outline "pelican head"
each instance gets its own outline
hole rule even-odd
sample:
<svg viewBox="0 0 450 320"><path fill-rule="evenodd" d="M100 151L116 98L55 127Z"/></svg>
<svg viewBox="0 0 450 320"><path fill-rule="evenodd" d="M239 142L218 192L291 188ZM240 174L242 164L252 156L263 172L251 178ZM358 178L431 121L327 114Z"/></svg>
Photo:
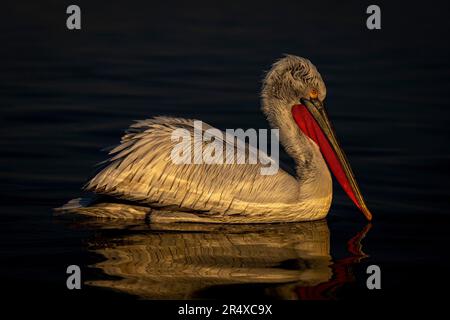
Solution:
<svg viewBox="0 0 450 320"><path fill-rule="evenodd" d="M274 63L265 77L262 88L262 110L273 127L280 128L280 138L286 149L294 158L301 158L301 148L291 145L295 141L299 142L298 136L306 138L317 146L330 169L347 194L369 221L373 218L365 203L349 163L338 141L334 130L324 107L324 102L326 95L326 87L322 78L316 67L307 59L292 55L288 55Z"/></svg>
<svg viewBox="0 0 450 320"><path fill-rule="evenodd" d="M270 100L278 100L283 102L287 105L298 103L303 98L307 99L312 98L323 102L326 96L326 87L320 74L312 63L307 59L300 57L291 55L287 55L273 64L271 70L267 73L263 83L262 95L263 99Z"/></svg>

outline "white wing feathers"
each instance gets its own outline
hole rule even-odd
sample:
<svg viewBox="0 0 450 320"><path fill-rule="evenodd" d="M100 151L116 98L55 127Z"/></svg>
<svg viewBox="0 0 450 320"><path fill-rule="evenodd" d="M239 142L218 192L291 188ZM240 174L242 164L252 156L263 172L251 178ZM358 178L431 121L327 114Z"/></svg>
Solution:
<svg viewBox="0 0 450 320"><path fill-rule="evenodd" d="M263 165L259 164L175 164L171 158L171 153L177 142L173 142L171 137L174 130L180 128L187 129L193 138L194 126L194 120L166 117L157 117L151 119L140 121L132 125L121 139L121 143L110 151L111 158L106 161L106 166L84 187L89 191L108 195L122 199L136 201L158 207L173 206L180 208L211 213L223 214L244 213L249 205L259 203L291 203L297 200L297 194L292 190L298 190L297 180L282 170L273 175L261 175L260 170ZM227 139L216 138L214 143L227 144ZM203 131L212 127L203 123ZM250 148L246 143L245 147L247 152L252 152ZM202 142L204 148L209 142ZM192 137L192 149L194 144ZM235 150L239 147L235 145Z"/></svg>

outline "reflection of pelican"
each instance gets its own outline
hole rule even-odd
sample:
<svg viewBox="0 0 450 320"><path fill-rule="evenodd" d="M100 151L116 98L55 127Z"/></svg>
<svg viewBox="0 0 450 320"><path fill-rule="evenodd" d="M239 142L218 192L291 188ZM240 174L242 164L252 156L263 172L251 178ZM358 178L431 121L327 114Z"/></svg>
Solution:
<svg viewBox="0 0 450 320"><path fill-rule="evenodd" d="M337 271L331 260L329 240L329 230L326 221L321 221L293 224L271 225L264 228L248 225L223 226L199 224L164 224L136 225L132 228L128 227L125 235L108 238L98 238L91 242L90 249L107 259L94 265L108 275L114 276L114 280L94 280L87 283L91 285L114 289L146 299L183 299L209 297L208 289L218 286L233 285L265 284L265 295L286 299L316 298L330 287L335 287L348 281L348 277L341 277L336 280L332 273ZM357 261L347 261L346 265L340 267L348 273L349 265ZM122 226L116 225L107 227L117 228Z"/></svg>
<svg viewBox="0 0 450 320"><path fill-rule="evenodd" d="M260 175L262 164L176 164L171 161L171 153L177 143L170 138L175 129L186 129L195 141L194 120L164 117L141 121L131 126L119 145L112 150L107 166L88 183L86 189L95 193L147 205L154 208L166 208L150 214L154 222L173 221L243 223L307 221L324 218L328 213L332 196L332 180L327 164L348 195L370 221L371 215L365 204L349 164L338 142L323 105L326 94L325 84L316 68L309 60L294 56L287 56L274 64L265 77L262 92L262 109L272 127L279 129L281 142L296 164L296 177L282 170L273 175ZM225 146L230 143L227 139L215 137L215 142ZM83 204L78 202L72 202L66 209ZM141 217L131 212L122 217ZM202 151L207 147L207 142L201 141L204 145ZM240 145L230 147L235 151ZM118 210L113 216L120 216ZM178 211L191 211L182 213Z"/></svg>
<svg viewBox="0 0 450 320"><path fill-rule="evenodd" d="M199 224L187 224L151 225L152 231L137 233L120 238L116 241L109 239L105 247L97 242L92 248L107 259L95 265L109 275L122 277L122 280L110 280L94 281L89 284L117 289L144 298L159 298L163 299L194 298L204 289L218 285L253 283L297 283L308 286L328 281L331 277L329 245L329 232L326 222L322 220L308 223L281 225L273 225L263 228L259 228L246 225L222 227ZM283 264L292 264L290 268L284 267Z"/></svg>

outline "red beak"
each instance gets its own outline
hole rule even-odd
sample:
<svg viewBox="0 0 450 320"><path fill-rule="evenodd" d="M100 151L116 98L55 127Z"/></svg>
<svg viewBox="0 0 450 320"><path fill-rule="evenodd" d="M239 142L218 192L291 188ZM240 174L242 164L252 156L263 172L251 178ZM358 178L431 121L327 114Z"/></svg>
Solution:
<svg viewBox="0 0 450 320"><path fill-rule="evenodd" d="M330 169L346 193L368 220L372 220L372 215L366 205L363 198L349 163L345 155L336 138L335 134L322 103L318 99L310 100L302 99L302 104L292 106L292 115L300 130L317 144Z"/></svg>

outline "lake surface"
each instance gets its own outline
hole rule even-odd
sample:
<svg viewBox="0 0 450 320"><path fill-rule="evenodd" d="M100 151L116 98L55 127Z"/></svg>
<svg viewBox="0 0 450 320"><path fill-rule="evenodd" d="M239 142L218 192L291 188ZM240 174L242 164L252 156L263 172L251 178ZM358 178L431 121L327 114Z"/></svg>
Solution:
<svg viewBox="0 0 450 320"><path fill-rule="evenodd" d="M382 31L368 31L365 26L365 9L369 3L268 3L263 1L216 5L207 1L197 6L180 1L151 5L146 2L130 1L127 6L79 1L82 12L82 31L68 31L65 27L65 5L51 1L5 4L0 52L1 146L1 274L3 290L25 296L119 300L152 299L250 298L362 300L412 298L442 299L441 290L446 287L449 264L448 250L450 135L450 90L447 4L440 1L429 7L408 2L382 5ZM326 221L299 224L256 226L160 225L54 216L52 209L81 195L80 188L93 174L95 164L107 158L102 148L116 144L131 121L163 114L200 119L219 128L269 128L259 109L259 90L264 71L285 52L307 57L318 67L328 88L326 106L375 220L369 226L339 186L335 185L333 205ZM83 289L75 293L66 290L66 267L73 264L82 267ZM382 291L369 291L366 287L366 266L377 264L382 270Z"/></svg>

